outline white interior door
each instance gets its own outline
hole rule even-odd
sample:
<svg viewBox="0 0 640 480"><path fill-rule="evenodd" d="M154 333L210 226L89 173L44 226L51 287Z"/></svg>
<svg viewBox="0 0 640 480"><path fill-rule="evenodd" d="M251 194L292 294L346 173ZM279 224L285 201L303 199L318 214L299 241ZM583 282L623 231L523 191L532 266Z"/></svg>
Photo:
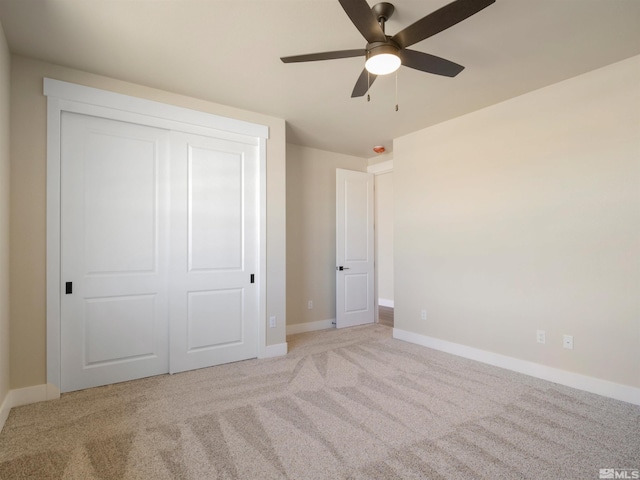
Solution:
<svg viewBox="0 0 640 480"><path fill-rule="evenodd" d="M63 112L61 128L61 388L63 392L256 357L258 352L259 262L258 140L246 137L229 140L182 133L114 120Z"/></svg>
<svg viewBox="0 0 640 480"><path fill-rule="evenodd" d="M336 170L336 327L340 328L371 323L375 322L374 305L374 174L341 169Z"/></svg>
<svg viewBox="0 0 640 480"><path fill-rule="evenodd" d="M259 217L258 190L258 144L247 144L188 134L172 133L172 157L171 172L172 194L172 221L170 367L171 373L256 357L258 347L259 286L254 282L258 277L259 232L257 228Z"/></svg>
<svg viewBox="0 0 640 480"><path fill-rule="evenodd" d="M164 373L168 371L168 296L167 288L168 252L168 132L160 129L71 113L63 113L61 136L61 334L61 391L68 391Z"/></svg>

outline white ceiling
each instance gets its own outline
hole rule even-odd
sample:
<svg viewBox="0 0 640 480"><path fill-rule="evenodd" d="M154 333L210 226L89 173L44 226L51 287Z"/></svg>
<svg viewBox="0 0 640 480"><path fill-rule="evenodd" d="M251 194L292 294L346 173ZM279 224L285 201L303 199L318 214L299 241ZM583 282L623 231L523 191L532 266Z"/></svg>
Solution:
<svg viewBox="0 0 640 480"><path fill-rule="evenodd" d="M399 112L395 111L395 75L378 78L371 90L371 101L349 98L365 59L357 58L284 65L278 57L334 50L364 48L366 43L335 0L0 0L0 18L10 49L14 53L94 73L283 118L288 121L287 142L365 157L373 157L372 146L380 144L392 149L391 139L638 54L640 54L640 0L500 0L472 17L412 47L460 63L467 68L453 80L401 67L398 76ZM425 15L450 2L446 0L395 0L396 12L385 28L390 36Z"/></svg>

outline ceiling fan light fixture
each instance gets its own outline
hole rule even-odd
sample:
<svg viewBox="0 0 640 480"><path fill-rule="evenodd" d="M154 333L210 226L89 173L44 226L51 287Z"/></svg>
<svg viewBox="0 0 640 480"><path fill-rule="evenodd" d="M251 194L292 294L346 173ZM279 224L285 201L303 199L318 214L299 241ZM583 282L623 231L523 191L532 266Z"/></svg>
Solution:
<svg viewBox="0 0 640 480"><path fill-rule="evenodd" d="M367 59L365 63L365 67L371 74L378 75L385 75L395 72L401 65L401 61L398 55L398 48L392 45L384 44L373 48L367 52Z"/></svg>
<svg viewBox="0 0 640 480"><path fill-rule="evenodd" d="M391 3L382 2L370 7L367 0L338 0L343 9L353 24L368 43L364 49L357 49L322 52L311 54L281 57L282 62L286 63L319 61L366 56L365 67L360 74L351 94L352 99L366 95L377 76L393 73L402 65L423 72L449 77L454 77L462 71L464 67L446 59L407 48L455 25L496 2L496 0L454 0L406 27L392 36L386 34L385 25L396 9Z"/></svg>

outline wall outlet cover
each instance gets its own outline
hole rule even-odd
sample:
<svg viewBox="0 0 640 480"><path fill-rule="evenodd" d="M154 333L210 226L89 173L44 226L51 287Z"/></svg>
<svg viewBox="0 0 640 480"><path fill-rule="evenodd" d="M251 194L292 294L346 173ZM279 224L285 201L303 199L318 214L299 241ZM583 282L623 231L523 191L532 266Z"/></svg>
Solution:
<svg viewBox="0 0 640 480"><path fill-rule="evenodd" d="M564 335L563 338L563 347L567 349L573 349L573 336L571 335Z"/></svg>

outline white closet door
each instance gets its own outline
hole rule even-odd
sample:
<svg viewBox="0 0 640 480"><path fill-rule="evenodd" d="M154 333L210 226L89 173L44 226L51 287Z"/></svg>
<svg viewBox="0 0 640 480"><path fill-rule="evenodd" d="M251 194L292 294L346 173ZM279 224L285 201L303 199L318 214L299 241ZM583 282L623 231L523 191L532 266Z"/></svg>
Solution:
<svg viewBox="0 0 640 480"><path fill-rule="evenodd" d="M258 335L259 289L257 283L252 283L252 275L257 282L258 274L259 231L258 178L258 144L245 144L201 136L173 132L171 142L171 209L172 215L171 238L172 248L170 282L171 287L170 368L171 373L257 357Z"/></svg>
<svg viewBox="0 0 640 480"><path fill-rule="evenodd" d="M61 388L64 392L168 372L168 298L167 283L168 261L168 158L169 148L167 131L149 127L77 114L63 113L61 141L61 325Z"/></svg>

